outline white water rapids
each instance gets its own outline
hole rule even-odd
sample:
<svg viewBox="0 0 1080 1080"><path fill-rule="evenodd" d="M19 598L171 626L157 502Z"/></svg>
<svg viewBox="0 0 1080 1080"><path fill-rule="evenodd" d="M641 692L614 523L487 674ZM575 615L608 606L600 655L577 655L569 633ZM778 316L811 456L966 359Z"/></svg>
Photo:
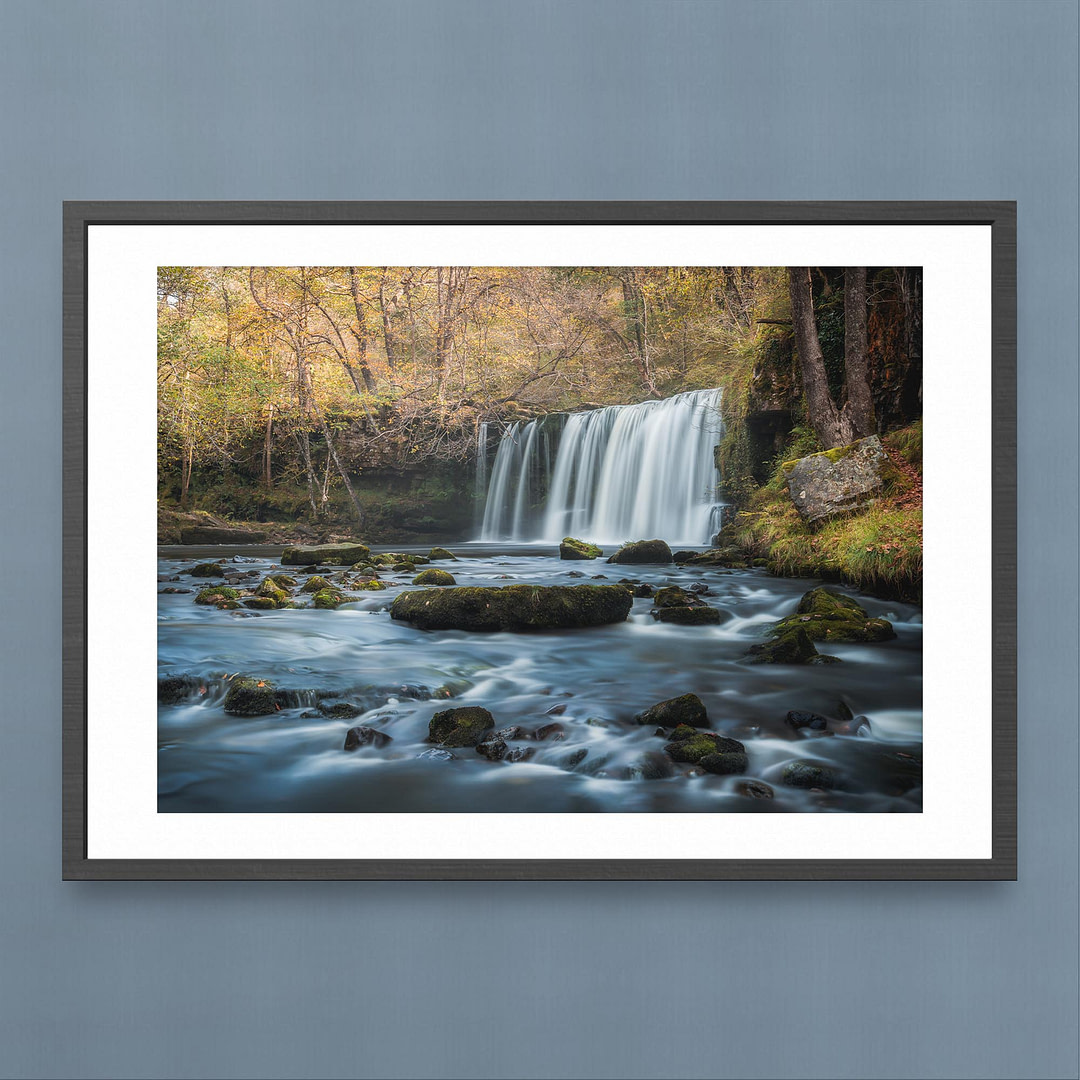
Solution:
<svg viewBox="0 0 1080 1080"><path fill-rule="evenodd" d="M603 544L617 544L627 540L661 538L673 544L707 545L719 528L722 505L716 492L720 479L714 460L714 449L724 431L720 410L722 390L711 389L682 393L671 398L548 417L512 425L502 436L491 470L479 539L489 541L556 541L568 535ZM487 474L486 430L478 452L478 488Z"/></svg>

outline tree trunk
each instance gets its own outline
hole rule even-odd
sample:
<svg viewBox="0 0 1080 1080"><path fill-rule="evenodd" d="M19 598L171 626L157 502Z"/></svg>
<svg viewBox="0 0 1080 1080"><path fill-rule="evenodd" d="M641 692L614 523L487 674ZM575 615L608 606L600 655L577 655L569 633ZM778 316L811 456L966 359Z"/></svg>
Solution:
<svg viewBox="0 0 1080 1080"><path fill-rule="evenodd" d="M382 267L382 272L379 289L379 302L387 364L390 369L394 369L397 365L398 359L398 347L395 333L392 325L391 314L388 307L386 296L387 273L388 267Z"/></svg>
<svg viewBox="0 0 1080 1080"><path fill-rule="evenodd" d="M272 443L274 407L272 401L268 406L264 437L263 460L263 482L267 488L272 488Z"/></svg>
<svg viewBox="0 0 1080 1080"><path fill-rule="evenodd" d="M368 359L369 337L367 326L366 311L359 289L359 279L357 267L350 266L349 271L350 291L352 296L356 318L356 328L352 331L358 346L358 365L365 388L369 394L375 394L376 384L370 368ZM345 363L355 387L356 378L351 366Z"/></svg>
<svg viewBox="0 0 1080 1080"><path fill-rule="evenodd" d="M851 426L849 420L838 411L830 393L814 314L810 267L789 267L789 289L796 346L798 352L803 389L807 402L810 422L822 446L827 449L845 445L851 441Z"/></svg>
<svg viewBox="0 0 1080 1080"><path fill-rule="evenodd" d="M855 438L864 438L876 433L877 428L867 369L867 267L846 267L845 272L845 364L847 399L845 409Z"/></svg>

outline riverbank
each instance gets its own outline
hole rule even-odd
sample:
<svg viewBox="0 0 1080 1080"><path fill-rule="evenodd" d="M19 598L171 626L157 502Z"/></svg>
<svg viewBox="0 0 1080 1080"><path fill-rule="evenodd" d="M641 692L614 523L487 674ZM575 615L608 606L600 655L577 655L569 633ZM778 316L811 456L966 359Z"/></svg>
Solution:
<svg viewBox="0 0 1080 1080"><path fill-rule="evenodd" d="M813 577L842 582L873 593L917 602L922 596L922 428L919 422L885 435L882 441L889 459L883 491L867 508L834 518L817 527L802 520L789 495L785 470L779 461L768 481L749 496L743 507L719 534L719 543L736 548L750 560L763 560L770 572L784 577Z"/></svg>

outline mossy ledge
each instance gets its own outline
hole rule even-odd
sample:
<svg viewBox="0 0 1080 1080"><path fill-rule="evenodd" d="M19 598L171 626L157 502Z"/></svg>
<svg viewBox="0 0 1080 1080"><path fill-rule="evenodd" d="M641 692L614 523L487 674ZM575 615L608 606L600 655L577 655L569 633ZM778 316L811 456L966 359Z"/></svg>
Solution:
<svg viewBox="0 0 1080 1080"><path fill-rule="evenodd" d="M633 600L632 593L621 585L537 586L518 585L502 587L456 587L403 593L396 597L390 609L392 618L409 622L423 630L457 629L475 631L534 631L596 626L624 621L631 610Z"/></svg>

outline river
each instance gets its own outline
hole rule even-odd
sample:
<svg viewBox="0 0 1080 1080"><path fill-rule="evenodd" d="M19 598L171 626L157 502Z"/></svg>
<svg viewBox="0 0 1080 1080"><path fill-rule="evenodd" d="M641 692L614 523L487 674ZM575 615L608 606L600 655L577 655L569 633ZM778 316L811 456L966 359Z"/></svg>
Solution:
<svg viewBox="0 0 1080 1080"><path fill-rule="evenodd" d="M676 626L652 620L649 599L636 599L627 622L596 628L533 634L424 632L389 617L391 599L410 586L412 574L382 572L387 587L334 610L225 611L193 604L195 590L208 582L184 575L194 563L218 558L261 576L279 564L280 548L159 548L159 676L192 676L188 700L159 707L158 791L160 812L917 812L921 810L922 631L919 607L842 590L858 597L870 615L891 620L898 638L881 644L819 645L843 663L815 666L748 665L745 653L773 621L793 612L800 596L819 582L771 577L765 570L629 566L561 561L554 546L473 543L457 546L458 563L437 562L463 585L574 584L595 578L708 587L707 601L731 616L720 626ZM655 703L688 692L703 699L713 730L744 742L749 762L746 776L718 776L669 761L653 726L638 726L632 717ZM437 710L477 704L491 710L499 727L518 725L530 732L556 722L562 738L516 740L510 745L533 755L526 760L490 762L470 748L454 749L452 758L425 756L428 721ZM226 679L237 673L263 679L290 693L272 716L242 718L224 714ZM780 782L785 765L806 758L830 764L841 779L838 790L796 789ZM362 723L386 733L393 740L385 747L344 751L345 731ZM785 721L789 710L806 710L829 717L828 734L800 734ZM363 710L357 718L332 720L318 711L338 702ZM739 793L749 776L770 786L774 798L751 798ZM843 705L869 723L844 725ZM161 593L167 587L193 589L191 593Z"/></svg>

